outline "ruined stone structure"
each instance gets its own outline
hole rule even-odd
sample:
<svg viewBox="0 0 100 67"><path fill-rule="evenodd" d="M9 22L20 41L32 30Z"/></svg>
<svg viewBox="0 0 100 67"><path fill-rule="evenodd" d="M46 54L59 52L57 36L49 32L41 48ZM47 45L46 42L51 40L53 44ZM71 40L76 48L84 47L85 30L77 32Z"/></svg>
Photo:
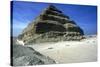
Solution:
<svg viewBox="0 0 100 67"><path fill-rule="evenodd" d="M83 39L84 32L83 31L75 22L70 19L70 17L63 14L62 11L58 10L55 6L51 5L47 8L45 9L44 9L42 13L34 20L36 21L34 21L28 25L18 37L18 39L23 40L25 43L26 44L36 43L49 42L66 41L74 40L79 40Z"/></svg>

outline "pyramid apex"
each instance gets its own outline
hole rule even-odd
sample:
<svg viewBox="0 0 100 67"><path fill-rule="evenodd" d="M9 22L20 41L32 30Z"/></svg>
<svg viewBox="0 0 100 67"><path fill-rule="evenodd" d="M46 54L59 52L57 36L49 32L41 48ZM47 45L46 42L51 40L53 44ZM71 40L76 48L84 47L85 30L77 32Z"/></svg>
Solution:
<svg viewBox="0 0 100 67"><path fill-rule="evenodd" d="M59 10L52 4L50 4L47 8L47 10L57 11L57 12L61 13L63 12Z"/></svg>

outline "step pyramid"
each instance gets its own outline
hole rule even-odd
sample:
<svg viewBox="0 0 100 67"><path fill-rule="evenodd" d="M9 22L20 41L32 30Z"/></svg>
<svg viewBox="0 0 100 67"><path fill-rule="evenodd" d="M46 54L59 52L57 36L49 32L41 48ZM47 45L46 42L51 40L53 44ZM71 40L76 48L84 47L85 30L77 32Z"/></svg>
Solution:
<svg viewBox="0 0 100 67"><path fill-rule="evenodd" d="M75 21L71 20L69 16L63 14L63 12L58 9L53 5L49 5L46 9L44 9L41 13L35 20L36 21L31 22L22 32L18 37L18 39L23 40L25 44L37 43L50 42L66 41L74 41L83 39L84 32L83 31L76 23Z"/></svg>

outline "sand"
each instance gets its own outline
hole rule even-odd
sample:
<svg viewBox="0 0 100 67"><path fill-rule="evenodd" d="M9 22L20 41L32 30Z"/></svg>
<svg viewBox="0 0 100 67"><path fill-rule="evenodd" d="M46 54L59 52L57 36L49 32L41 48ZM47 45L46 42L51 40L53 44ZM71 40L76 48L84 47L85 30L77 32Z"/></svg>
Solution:
<svg viewBox="0 0 100 67"><path fill-rule="evenodd" d="M28 47L32 47L33 48L37 51L46 56L48 56L54 60L57 62L55 63L70 63L85 62L92 62L97 61L97 40L96 36L92 36L94 37L88 37L88 38L81 41L63 41L55 43L46 43L38 44L28 45Z"/></svg>

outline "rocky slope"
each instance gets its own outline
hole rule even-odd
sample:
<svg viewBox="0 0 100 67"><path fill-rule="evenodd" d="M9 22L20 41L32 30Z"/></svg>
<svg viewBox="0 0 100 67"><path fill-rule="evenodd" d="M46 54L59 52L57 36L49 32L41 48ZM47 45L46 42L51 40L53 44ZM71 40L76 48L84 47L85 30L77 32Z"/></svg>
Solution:
<svg viewBox="0 0 100 67"><path fill-rule="evenodd" d="M11 61L12 66L25 66L36 65L49 64L55 64L56 62L48 57L45 56L36 51L32 48L31 47L27 47L20 45L11 45L13 46L12 49L12 58L11 56L12 63Z"/></svg>
<svg viewBox="0 0 100 67"><path fill-rule="evenodd" d="M18 37L18 39L22 40L22 42L23 40L25 44L35 43L50 42L54 41L54 42L63 40L64 41L75 40L79 40L83 39L84 32L83 31L74 21L70 19L70 17L63 14L62 11L58 10L55 6L51 5L47 8L45 9L44 9L42 13L34 20L36 21L34 21L28 25Z"/></svg>

